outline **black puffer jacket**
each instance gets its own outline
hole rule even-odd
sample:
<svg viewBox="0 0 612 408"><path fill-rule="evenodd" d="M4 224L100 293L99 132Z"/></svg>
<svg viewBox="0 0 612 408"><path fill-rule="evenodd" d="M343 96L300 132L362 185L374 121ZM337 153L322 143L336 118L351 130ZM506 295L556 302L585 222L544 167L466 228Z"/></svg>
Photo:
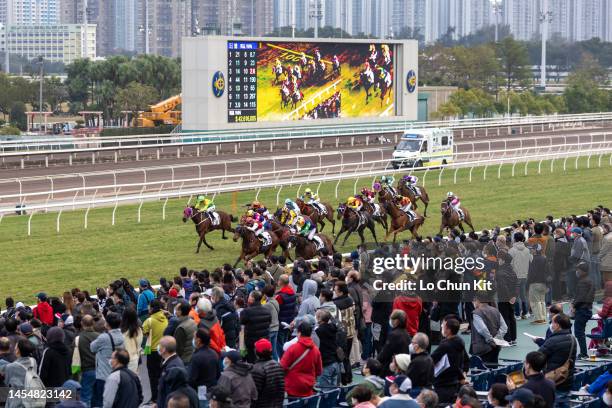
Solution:
<svg viewBox="0 0 612 408"><path fill-rule="evenodd" d="M69 348L65 345L63 341L54 341L48 344L48 348L44 350L39 371L39 375L45 386L49 388L52 387L61 387L63 383L69 379L71 374L70 368L72 357Z"/></svg>
<svg viewBox="0 0 612 408"><path fill-rule="evenodd" d="M239 332L238 316L233 305L224 299L213 305L216 314L222 329L223 329L225 335L226 343L230 348L235 348L237 343Z"/></svg>
<svg viewBox="0 0 612 408"><path fill-rule="evenodd" d="M271 360L260 360L254 364L251 374L256 385L258 397L252 406L256 408L281 408L283 404L285 389L285 385L284 378L285 374L283 369L276 361Z"/></svg>
<svg viewBox="0 0 612 408"><path fill-rule="evenodd" d="M271 315L269 311L261 305L252 305L242 311L240 317L241 324L245 326L245 345L252 345L260 338L269 338L269 329L271 321Z"/></svg>
<svg viewBox="0 0 612 408"><path fill-rule="evenodd" d="M498 300L501 302L508 302L512 298L518 296L519 285L518 278L510 263L499 266L496 273L495 278L496 288L498 296Z"/></svg>
<svg viewBox="0 0 612 408"><path fill-rule="evenodd" d="M389 366L393 357L397 354L408 353L411 340L410 336L404 327L395 327L388 335L386 343L378 356L378 360L381 364L385 375L390 375L391 373Z"/></svg>
<svg viewBox="0 0 612 408"><path fill-rule="evenodd" d="M557 390L568 391L571 387L573 382L574 372L574 368L577 350L577 343L569 329L554 333L549 337L545 341L538 351L543 353L547 356L547 361L544 373L551 371L560 367L570 358L570 374L565 382L557 386Z"/></svg>

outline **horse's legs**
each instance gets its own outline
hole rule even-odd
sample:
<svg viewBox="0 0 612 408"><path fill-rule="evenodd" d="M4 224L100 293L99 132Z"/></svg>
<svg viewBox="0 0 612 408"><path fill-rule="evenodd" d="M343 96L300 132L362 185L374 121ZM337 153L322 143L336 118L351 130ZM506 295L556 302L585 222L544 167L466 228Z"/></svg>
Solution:
<svg viewBox="0 0 612 408"><path fill-rule="evenodd" d="M361 228L357 230L359 236L361 241L361 244L362 246L365 242L365 238L363 232L364 228Z"/></svg>
<svg viewBox="0 0 612 408"><path fill-rule="evenodd" d="M471 221L465 221L468 226L469 226L474 233L475 229L472 224Z"/></svg>
<svg viewBox="0 0 612 408"><path fill-rule="evenodd" d="M201 236L198 242L196 250L196 254L199 253L202 242L202 238Z"/></svg>
<svg viewBox="0 0 612 408"><path fill-rule="evenodd" d="M321 227L319 230L319 232L323 232L322 231L325 226L325 224L324 219L320 219L318 222L319 225L320 223Z"/></svg>
<svg viewBox="0 0 612 408"><path fill-rule="evenodd" d="M375 225L373 221L371 219L370 222L368 224L368 228L371 232L375 241L376 244L378 244L377 238L375 230Z"/></svg>
<svg viewBox="0 0 612 408"><path fill-rule="evenodd" d="M459 222L458 226L462 232L463 233L465 232L464 228L462 224L462 222Z"/></svg>
<svg viewBox="0 0 612 408"><path fill-rule="evenodd" d="M335 245L343 232L346 230L344 224L343 224L340 231L339 232L335 237L333 244Z"/></svg>
<svg viewBox="0 0 612 408"><path fill-rule="evenodd" d="M424 213L424 217L427 217L427 214L428 202L423 202L425 206Z"/></svg>
<svg viewBox="0 0 612 408"><path fill-rule="evenodd" d="M214 248L210 245L207 243L204 233L202 236L202 241L206 246L207 247L211 250L214 250Z"/></svg>
<svg viewBox="0 0 612 408"><path fill-rule="evenodd" d="M245 258L244 257L244 253L242 250L241 253L236 260L233 266L233 268L236 268L241 259Z"/></svg>
<svg viewBox="0 0 612 408"><path fill-rule="evenodd" d="M222 239L224 239L224 240L228 238L225 236L225 229L222 229Z"/></svg>
<svg viewBox="0 0 612 408"><path fill-rule="evenodd" d="M342 246L345 246L346 242L347 242L348 238L355 230L354 226L353 228L348 229L342 244Z"/></svg>

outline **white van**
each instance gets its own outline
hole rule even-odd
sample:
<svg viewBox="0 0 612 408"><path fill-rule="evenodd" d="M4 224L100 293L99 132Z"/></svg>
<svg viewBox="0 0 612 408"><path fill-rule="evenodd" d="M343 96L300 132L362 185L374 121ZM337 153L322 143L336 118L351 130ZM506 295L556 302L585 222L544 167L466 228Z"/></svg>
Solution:
<svg viewBox="0 0 612 408"><path fill-rule="evenodd" d="M403 166L410 167L421 167L436 166L449 163L453 161L453 132L451 129L432 128L428 129L417 129L406 131L400 140L393 153L392 165L395 170Z"/></svg>

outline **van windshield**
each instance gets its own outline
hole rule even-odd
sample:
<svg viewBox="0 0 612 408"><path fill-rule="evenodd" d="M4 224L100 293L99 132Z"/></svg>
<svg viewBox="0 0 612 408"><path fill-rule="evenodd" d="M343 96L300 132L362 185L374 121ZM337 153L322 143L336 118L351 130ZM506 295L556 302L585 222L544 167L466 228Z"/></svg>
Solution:
<svg viewBox="0 0 612 408"><path fill-rule="evenodd" d="M420 150L421 142L421 140L415 139L413 140L401 140L397 146L397 150L409 151L416 152Z"/></svg>

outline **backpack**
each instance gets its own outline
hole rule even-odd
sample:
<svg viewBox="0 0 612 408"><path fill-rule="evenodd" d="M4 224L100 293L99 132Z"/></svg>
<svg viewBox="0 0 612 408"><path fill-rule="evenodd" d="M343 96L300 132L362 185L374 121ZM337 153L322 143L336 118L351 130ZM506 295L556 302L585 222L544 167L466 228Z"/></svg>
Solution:
<svg viewBox="0 0 612 408"><path fill-rule="evenodd" d="M26 368L25 366L17 362L14 362L25 370L24 389L44 390L45 386L33 367ZM43 394L42 398L21 398L22 405L26 408L44 408L46 404L46 399Z"/></svg>

